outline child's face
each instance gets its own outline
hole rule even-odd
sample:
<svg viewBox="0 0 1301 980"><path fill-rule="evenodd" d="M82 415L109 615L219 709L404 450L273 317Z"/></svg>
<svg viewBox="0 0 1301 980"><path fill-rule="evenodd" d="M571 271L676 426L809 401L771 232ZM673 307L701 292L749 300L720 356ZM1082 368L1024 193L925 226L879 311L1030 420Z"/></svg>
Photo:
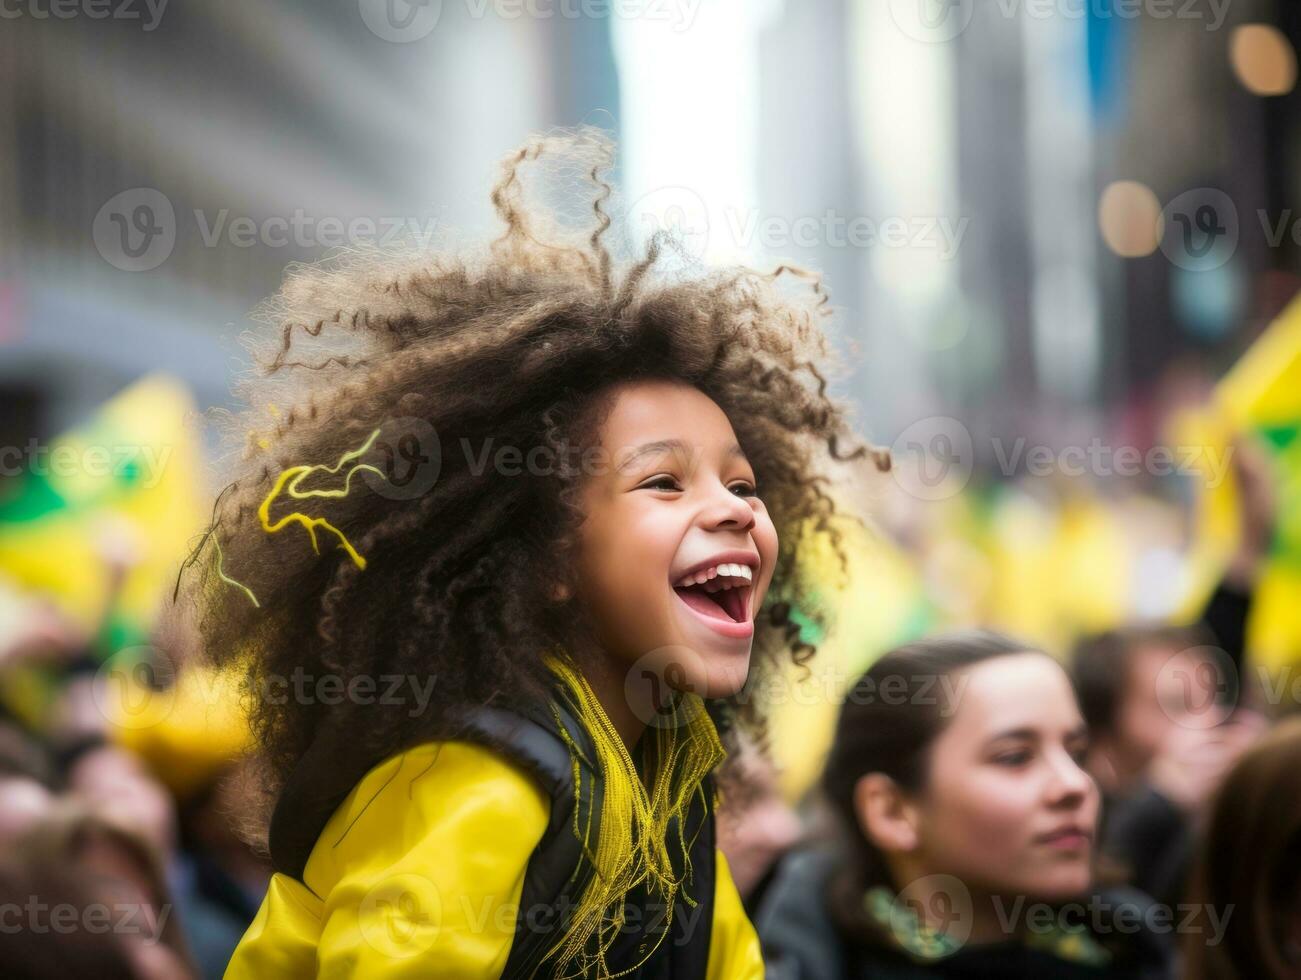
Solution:
<svg viewBox="0 0 1301 980"><path fill-rule="evenodd" d="M623 384L614 390L612 408L598 433L600 465L593 467L583 489L584 522L579 533L578 574L580 597L593 620L603 648L630 669L636 664L652 669L673 688L713 698L734 694L746 680L754 631L754 620L772 577L778 546L775 528L756 491L754 472L743 454L726 414L710 398L689 385L664 380Z"/></svg>
<svg viewBox="0 0 1301 980"><path fill-rule="evenodd" d="M1048 657L1035 652L993 658L970 669L950 723L932 745L926 789L917 803L920 820L920 864L931 872L950 873L977 888L1004 894L1024 894L1048 901L1076 896L1088 887L1099 803L1098 789L1081 765L1086 747L1085 727L1066 673Z"/></svg>

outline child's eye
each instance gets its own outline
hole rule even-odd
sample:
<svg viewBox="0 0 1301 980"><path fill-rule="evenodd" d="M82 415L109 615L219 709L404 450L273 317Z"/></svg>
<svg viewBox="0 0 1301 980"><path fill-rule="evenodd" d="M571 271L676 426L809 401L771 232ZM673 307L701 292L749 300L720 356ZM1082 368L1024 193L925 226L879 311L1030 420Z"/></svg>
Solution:
<svg viewBox="0 0 1301 980"><path fill-rule="evenodd" d="M1000 754L993 759L996 764L1010 767L1014 767L1024 765L1030 761L1030 753L1027 751L1015 751Z"/></svg>
<svg viewBox="0 0 1301 980"><path fill-rule="evenodd" d="M757 488L751 483L745 481L741 481L731 485L729 489L738 496L747 497L757 496Z"/></svg>
<svg viewBox="0 0 1301 980"><path fill-rule="evenodd" d="M676 479L667 475L662 475L653 478L640 485L639 489L654 489L670 491L674 491L680 489Z"/></svg>

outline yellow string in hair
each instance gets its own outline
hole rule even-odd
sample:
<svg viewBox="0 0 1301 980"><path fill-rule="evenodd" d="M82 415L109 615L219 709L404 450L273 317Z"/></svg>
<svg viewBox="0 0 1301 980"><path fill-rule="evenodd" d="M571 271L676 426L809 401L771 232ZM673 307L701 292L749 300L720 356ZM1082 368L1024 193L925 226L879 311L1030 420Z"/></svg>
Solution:
<svg viewBox="0 0 1301 980"><path fill-rule="evenodd" d="M623 741L584 676L567 656L548 656L547 663L562 680L570 694L570 706L593 741L604 788L598 841L592 842L589 828L574 827L597 871L576 907L570 927L549 952L562 971L574 963L579 971L565 976L613 977L604 959L623 926L623 903L629 891L645 882L650 895L666 903L664 928L641 962L651 957L670 930L674 900L691 874L690 844L684 837L685 816L693 798L703 791L702 781L726 756L714 725L697 694L686 694L677 700L672 717L654 729L656 770L648 775L649 793ZM682 850L682 873L676 877L669 856L669 824L677 818L676 846ZM576 798L580 790L577 758L579 751L562 723L559 729L574 759ZM683 891L682 898L693 907L697 902ZM587 947L595 936L595 953Z"/></svg>
<svg viewBox="0 0 1301 980"><path fill-rule="evenodd" d="M270 508L282 490L295 499L305 499L313 497L341 498L350 494L352 476L363 469L386 479L385 473L370 464L357 464L346 473L343 489L326 489L300 490L299 485L309 476L318 471L336 475L345 464L362 456L370 449L381 430L377 427L362 446L345 454L333 465L296 465L281 472L272 489L259 507L258 514L263 529L268 533L275 533L292 523L299 523L308 531L314 551L319 555L320 551L315 529L320 527L336 535L342 547L359 569L366 569L366 560L355 549L344 533L323 518L314 518L296 511L284 516L273 525L270 520Z"/></svg>
<svg viewBox="0 0 1301 980"><path fill-rule="evenodd" d="M253 591L245 585L229 577L224 570L224 556L218 538L214 535L213 539L217 555L217 575L223 581L242 590L251 600L255 608L260 608L260 603Z"/></svg>

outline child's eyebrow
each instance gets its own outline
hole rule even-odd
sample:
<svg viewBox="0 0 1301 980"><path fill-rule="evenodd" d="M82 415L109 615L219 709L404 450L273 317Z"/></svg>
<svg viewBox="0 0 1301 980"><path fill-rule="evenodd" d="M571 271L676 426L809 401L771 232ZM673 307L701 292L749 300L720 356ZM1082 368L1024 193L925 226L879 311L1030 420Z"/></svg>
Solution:
<svg viewBox="0 0 1301 980"><path fill-rule="evenodd" d="M1022 740L1035 741L1038 737L1038 731L1028 726L1015 728L998 731L988 736L985 740L986 744L992 744L1003 740L1014 741Z"/></svg>
<svg viewBox="0 0 1301 980"><path fill-rule="evenodd" d="M1034 728L1027 726L1010 729L997 732L991 735L986 739L986 743L993 743L1002 740L1021 740L1034 741L1039 738L1039 734ZM1087 726L1082 724L1064 732L1063 741L1069 741L1081 739L1087 739L1088 733Z"/></svg>
<svg viewBox="0 0 1301 980"><path fill-rule="evenodd" d="M626 470L630 468L638 461L646 456L679 453L688 456L692 447L683 440L674 438L645 443L631 450L619 465L619 470ZM738 443L733 443L726 451L727 457L738 457L744 459L745 455L742 449Z"/></svg>

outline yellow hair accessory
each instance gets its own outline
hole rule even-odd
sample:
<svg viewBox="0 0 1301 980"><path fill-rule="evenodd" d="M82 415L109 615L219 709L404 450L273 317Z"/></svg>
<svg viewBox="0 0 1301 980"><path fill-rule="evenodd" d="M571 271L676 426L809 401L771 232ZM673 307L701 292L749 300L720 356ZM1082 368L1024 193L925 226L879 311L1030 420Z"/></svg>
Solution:
<svg viewBox="0 0 1301 980"><path fill-rule="evenodd" d="M217 555L217 575L224 582L240 589L249 597L255 608L260 608L260 603L256 596L249 587L229 577L224 571L224 558L218 538L214 534L213 539Z"/></svg>
<svg viewBox="0 0 1301 980"><path fill-rule="evenodd" d="M376 428L362 446L345 454L333 465L296 465L281 472L272 489L259 507L258 516L266 533L276 533L291 523L299 523L308 531L314 551L320 554L316 531L317 526L329 531L338 537L341 546L359 569L366 569L366 560L354 548L343 532L323 518L314 518L297 511L286 515L272 525L270 518L270 508L282 491L298 500L316 497L341 498L350 494L352 476L365 469L387 480L384 473L371 464L358 464L347 471L343 488L331 489L299 490L300 484L309 476L318 471L336 475L345 464L362 456L370 449L381 430Z"/></svg>
<svg viewBox="0 0 1301 980"><path fill-rule="evenodd" d="M599 837L593 854L589 828L574 828L597 871L573 914L573 925L547 955L560 954L556 961L563 969L576 962L580 972L566 975L610 977L604 958L624 925L622 911L625 895L644 881L650 894L664 900L667 911L663 929L653 947L643 953L648 959L670 931L674 899L691 874L690 845L683 835L686 814L693 798L703 791L703 779L727 756L715 728L698 695L685 693L675 705L673 715L654 727L656 770L648 774L649 792L622 739L583 674L568 656L548 656L547 664L561 678L571 695L570 706L593 741L604 784ZM675 817L683 873L675 876L668 849L669 827ZM579 751L561 722L558 729L568 745L576 770ZM592 936L597 937L595 955L586 951ZM696 901L684 894L685 902L695 907ZM575 772L575 793L580 785Z"/></svg>

